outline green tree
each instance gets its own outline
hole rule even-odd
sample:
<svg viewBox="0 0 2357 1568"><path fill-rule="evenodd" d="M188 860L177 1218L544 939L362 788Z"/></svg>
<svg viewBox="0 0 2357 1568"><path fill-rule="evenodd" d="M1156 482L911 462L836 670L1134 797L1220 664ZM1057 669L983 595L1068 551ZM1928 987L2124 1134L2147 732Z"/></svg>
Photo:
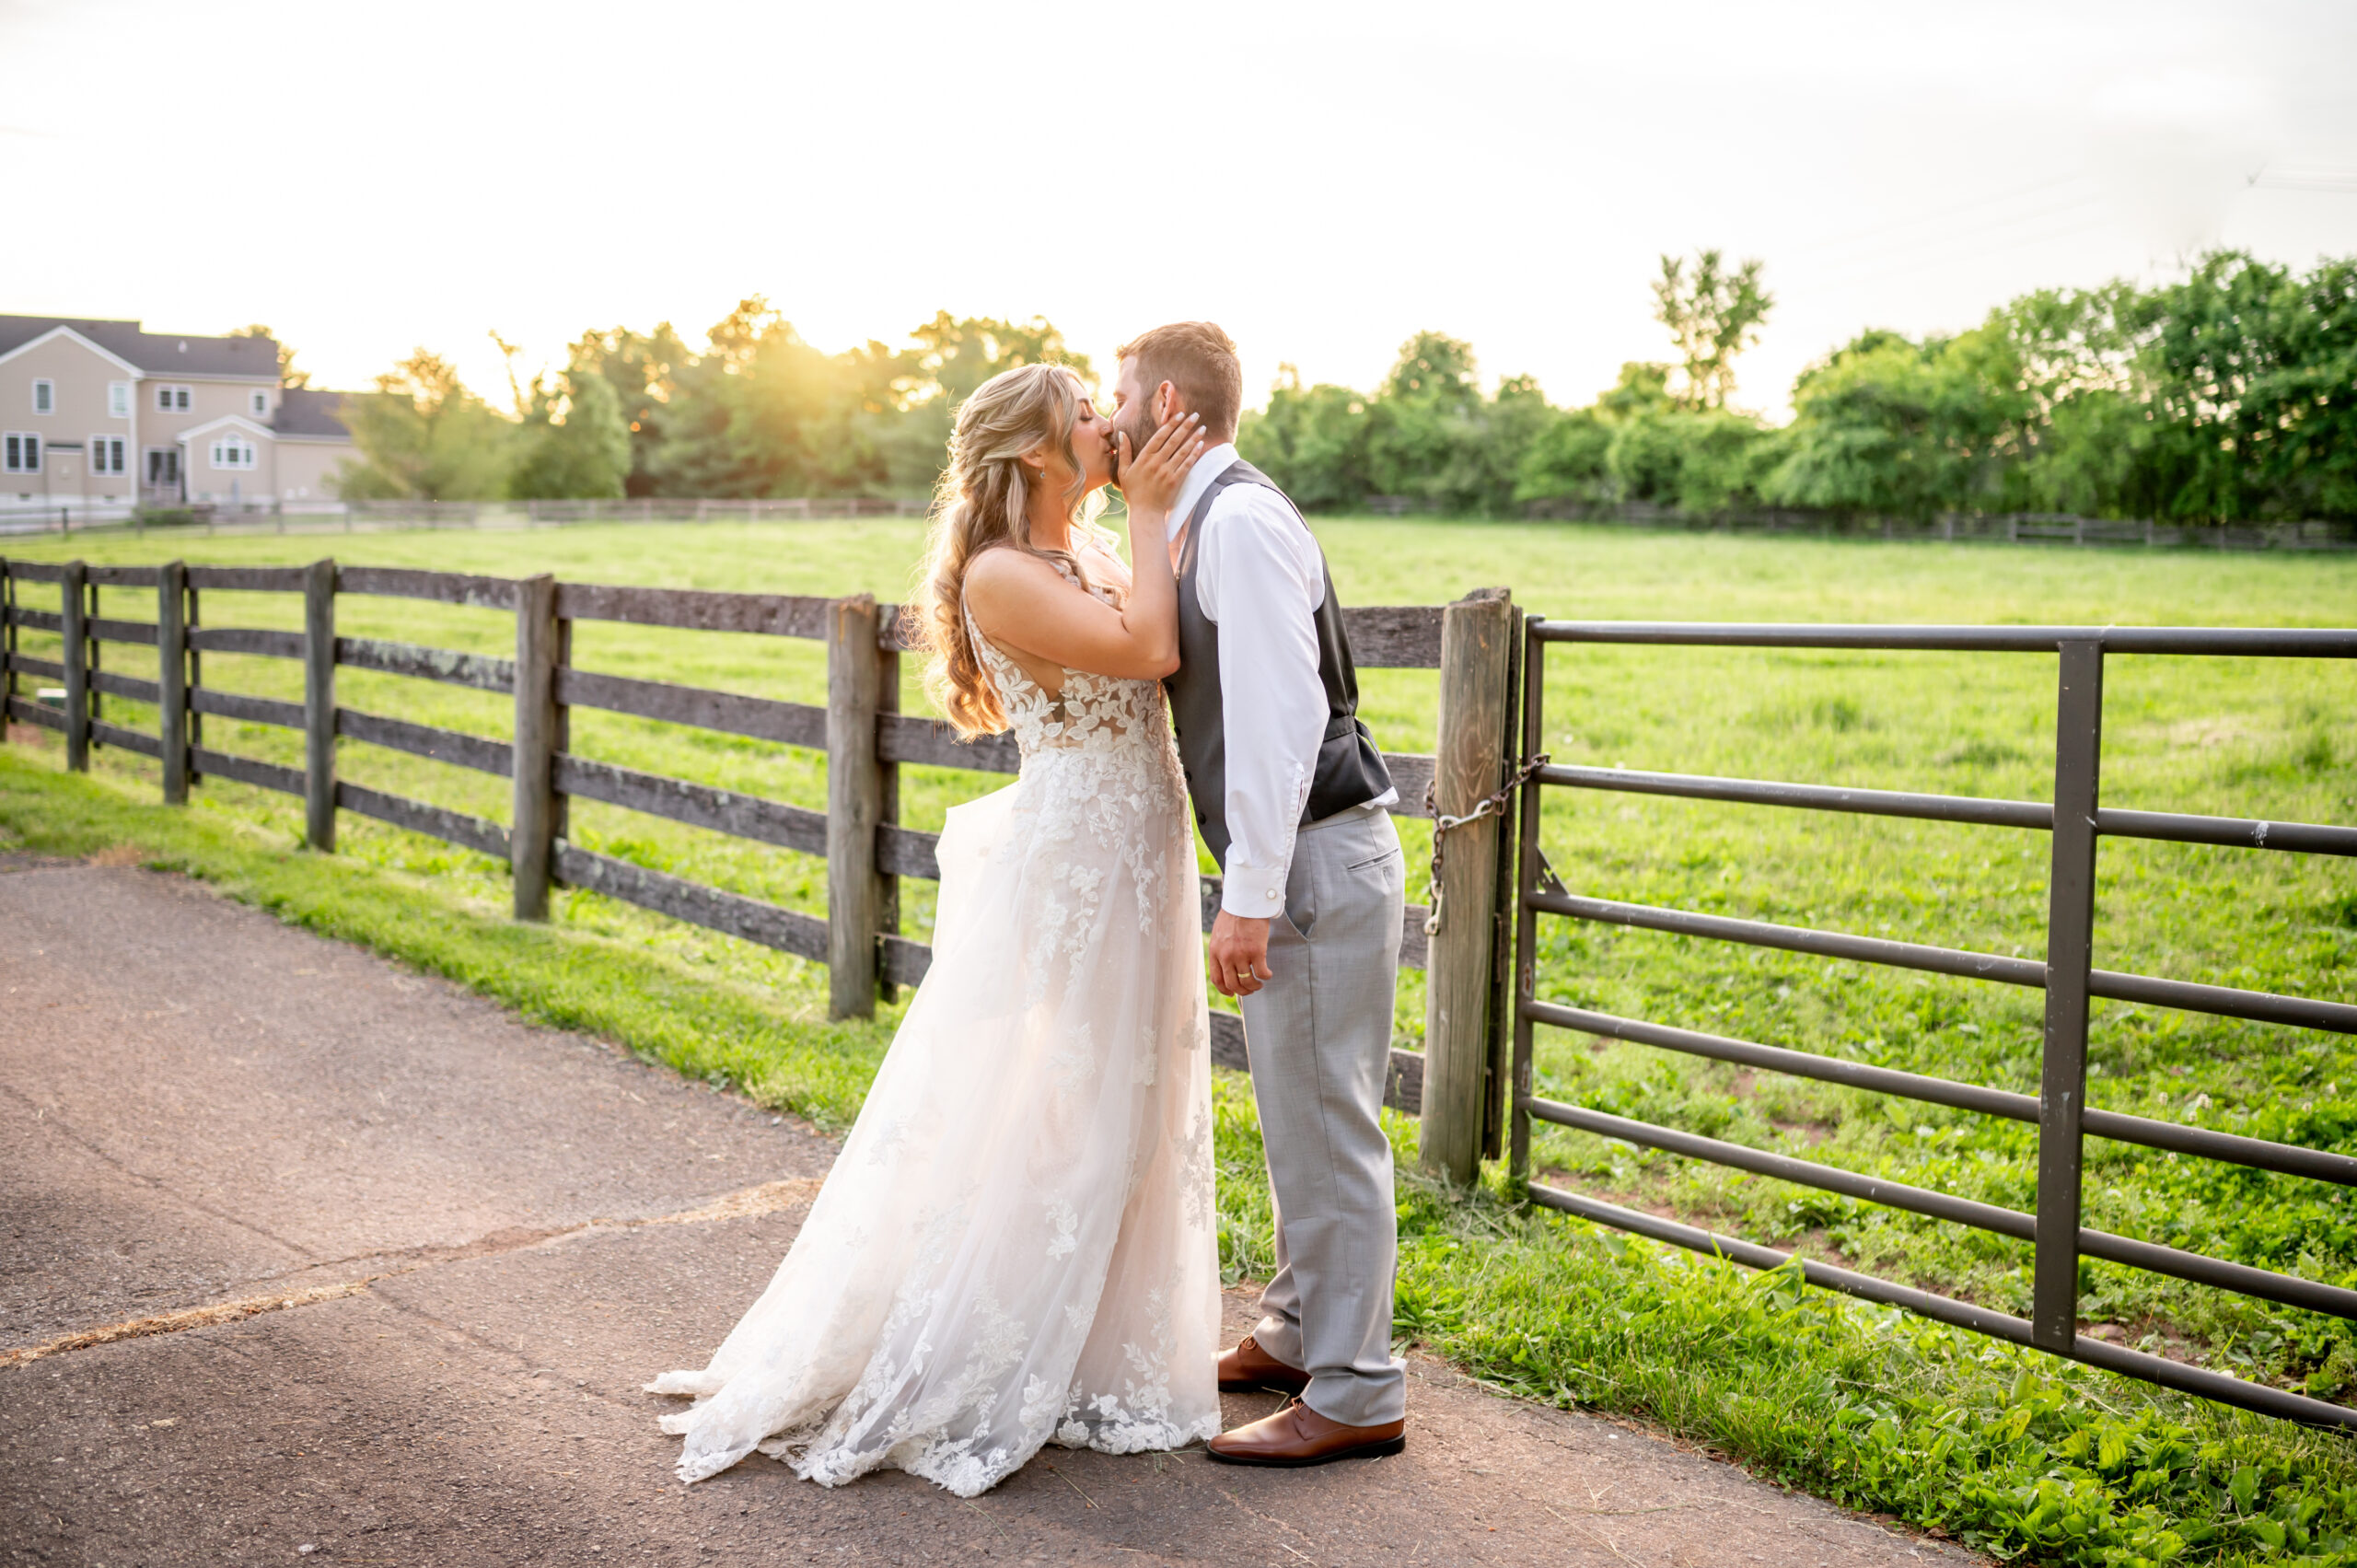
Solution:
<svg viewBox="0 0 2357 1568"><path fill-rule="evenodd" d="M1653 284L1656 319L1668 328L1681 356L1684 380L1676 396L1680 406L1691 410L1723 408L1735 385L1734 359L1754 343L1775 301L1759 285L1763 263L1757 259L1742 261L1731 273L1725 269L1720 250L1703 250L1694 258L1690 273L1686 261L1665 254L1660 257L1661 276Z"/></svg>
<svg viewBox="0 0 2357 1568"><path fill-rule="evenodd" d="M1452 509L1495 517L1516 515L1523 457L1562 415L1547 401L1535 377L1518 375L1503 379L1495 394L1474 414L1467 437L1458 445L1446 494Z"/></svg>
<svg viewBox="0 0 2357 1568"><path fill-rule="evenodd" d="M1372 494L1412 498L1451 514L1501 514L1512 509L1521 456L1553 416L1535 381L1527 377L1508 377L1489 399L1480 389L1478 362L1469 343L1425 331L1404 344L1381 390L1367 405L1365 445L1366 480Z"/></svg>
<svg viewBox="0 0 2357 1568"><path fill-rule="evenodd" d="M1624 362L1614 387L1600 394L1591 406L1565 411L1541 428L1518 459L1515 498L1525 503L1550 499L1609 502L1623 499L1651 499L1655 488L1674 495L1678 489L1675 464L1666 470L1644 437L1621 443L1621 465L1616 470L1610 458L1620 431L1633 422L1675 412L1668 388L1670 366L1652 362Z"/></svg>
<svg viewBox="0 0 2357 1568"><path fill-rule="evenodd" d="M656 494L656 473L666 436L667 404L674 389L676 372L693 356L671 323L665 321L643 334L624 327L587 331L569 348L569 365L593 369L611 385L629 436L631 455L623 493L633 497Z"/></svg>
<svg viewBox="0 0 2357 1568"><path fill-rule="evenodd" d="M676 374L657 482L662 493L692 495L773 497L858 493L872 463L853 439L834 358L810 345L761 296L749 296L710 331L708 351L680 366Z"/></svg>
<svg viewBox="0 0 2357 1568"><path fill-rule="evenodd" d="M1889 331L1871 331L1801 373L1793 395L1795 412L1785 456L1765 486L1769 498L1790 505L1916 517L2003 504L2010 467L2021 459L2036 411L2019 346L2001 313L1969 333L1916 341Z"/></svg>
<svg viewBox="0 0 2357 1568"><path fill-rule="evenodd" d="M1553 412L1517 459L1513 500L1523 504L1550 500L1601 501L1608 498L1607 456L1613 438L1613 427L1593 407Z"/></svg>
<svg viewBox="0 0 2357 1568"><path fill-rule="evenodd" d="M340 415L352 432L362 462L345 467L340 477L340 494L353 499L467 500L494 498L504 491L516 428L466 388L451 363L422 347L392 369L375 378L375 392L344 399Z"/></svg>
<svg viewBox="0 0 2357 1568"><path fill-rule="evenodd" d="M1041 316L1021 323L993 318L958 318L944 310L911 332L914 349L896 354L877 343L868 344L873 390L864 401L872 441L890 483L901 494L929 490L940 471L956 407L984 381L1004 370L1029 364L1062 364L1093 388L1095 380L1091 359L1072 350L1059 329Z"/></svg>
<svg viewBox="0 0 2357 1568"><path fill-rule="evenodd" d="M1671 366L1655 362L1623 362L1615 386L1598 396L1595 407L1598 417L1609 421L1623 421L1643 412L1675 407L1668 387Z"/></svg>
<svg viewBox="0 0 2357 1568"><path fill-rule="evenodd" d="M2147 458L2165 514L2196 521L2357 516L2357 261L2327 261L2305 279L2235 250L2202 257L2183 281L2153 291L2138 303L2138 367L2151 392L2156 427Z"/></svg>
<svg viewBox="0 0 2357 1568"><path fill-rule="evenodd" d="M1780 446L1779 433L1765 428L1756 417L1722 409L1696 410L1670 407L1644 411L1617 424L1606 454L1606 470L1617 497L1693 512L1713 512L1759 503L1760 483Z"/></svg>
<svg viewBox="0 0 2357 1568"><path fill-rule="evenodd" d="M623 496L633 458L631 433L614 384L595 365L575 362L552 384L536 375L516 436L517 463L508 479L507 493L514 498L605 498Z"/></svg>
<svg viewBox="0 0 2357 1568"><path fill-rule="evenodd" d="M1363 504L1369 492L1367 475L1368 401L1359 392L1329 383L1303 388L1296 368L1285 364L1263 410L1244 412L1237 443L1240 455L1271 477L1305 511L1346 510Z"/></svg>
<svg viewBox="0 0 2357 1568"><path fill-rule="evenodd" d="M2308 275L2291 283L2278 300L2282 369L2261 388L2262 400L2276 412L2275 433L2263 477L2271 493L2268 510L2285 518L2357 517L2357 258L2322 261Z"/></svg>
<svg viewBox="0 0 2357 1568"><path fill-rule="evenodd" d="M1464 448L1479 438L1478 422L1481 400L1477 379L1478 366L1469 344L1436 332L1422 331L1403 344L1390 373L1372 403L1367 442L1368 482L1375 494L1411 498L1455 510L1451 501Z"/></svg>
<svg viewBox="0 0 2357 1568"><path fill-rule="evenodd" d="M876 341L833 355L810 345L763 297L749 296L711 331L704 353L677 358L659 381L648 377L645 405L636 424L657 426L660 440L644 462L651 492L676 494L765 496L908 494L929 489L940 470L955 404L991 376L1019 364L1066 363L1086 379L1092 373L1086 357L1071 353L1058 329L1041 318L1025 323L940 314L912 332L912 346L899 349Z"/></svg>
<svg viewBox="0 0 2357 1568"><path fill-rule="evenodd" d="M1085 383L1095 384L1090 358L1071 351L1059 329L1041 316L1021 324L993 318L956 318L943 310L910 334L918 347L908 371L907 394L920 401L937 394L953 408L990 377L1004 370L1029 364L1062 364L1073 369Z"/></svg>

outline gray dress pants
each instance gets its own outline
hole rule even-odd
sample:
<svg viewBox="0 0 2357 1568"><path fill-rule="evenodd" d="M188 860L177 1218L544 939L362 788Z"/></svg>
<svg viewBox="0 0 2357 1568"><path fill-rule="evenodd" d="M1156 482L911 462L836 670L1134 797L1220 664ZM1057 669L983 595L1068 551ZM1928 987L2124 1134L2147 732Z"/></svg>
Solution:
<svg viewBox="0 0 2357 1568"><path fill-rule="evenodd" d="M1356 808L1300 829L1285 888L1284 917L1271 920L1268 960L1274 978L1241 1002L1251 1074L1276 1208L1275 1272L1263 1293L1255 1340L1275 1359L1312 1374L1304 1400L1317 1413L1354 1427L1381 1424L1404 1418L1404 1364L1390 1354L1397 1232L1391 1149L1379 1120L1389 1054L1406 874L1399 839L1387 810Z"/></svg>

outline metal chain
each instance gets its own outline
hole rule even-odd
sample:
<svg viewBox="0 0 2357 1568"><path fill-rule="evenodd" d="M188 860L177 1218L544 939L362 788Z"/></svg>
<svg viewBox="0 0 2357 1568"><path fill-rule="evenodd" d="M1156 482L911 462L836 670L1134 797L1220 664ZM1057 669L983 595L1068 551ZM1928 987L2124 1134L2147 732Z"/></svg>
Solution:
<svg viewBox="0 0 2357 1568"><path fill-rule="evenodd" d="M1469 813L1454 816L1439 815L1436 805L1437 776L1428 784L1424 803L1426 811L1434 822L1430 875L1429 909L1423 930L1428 938L1441 931L1443 910L1443 877L1445 835L1450 830L1504 811L1514 795L1537 770L1549 764L1550 754L1541 753L1522 760L1512 776L1495 791L1480 800Z"/></svg>

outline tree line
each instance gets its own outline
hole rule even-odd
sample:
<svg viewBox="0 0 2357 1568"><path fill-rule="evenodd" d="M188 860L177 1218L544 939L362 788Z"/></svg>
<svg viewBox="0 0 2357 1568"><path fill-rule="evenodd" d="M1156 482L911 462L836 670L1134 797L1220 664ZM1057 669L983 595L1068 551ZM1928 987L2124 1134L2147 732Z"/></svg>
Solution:
<svg viewBox="0 0 2357 1568"><path fill-rule="evenodd" d="M467 387L449 361L422 347L343 405L361 458L341 486L346 498L464 500L498 498L909 496L929 493L938 474L955 406L993 374L1022 364L1060 361L1089 379L1093 369L1051 323L935 315L898 349L877 341L835 354L814 348L762 297L746 298L693 349L668 321L644 333L626 328L587 331L570 345L564 368L521 384L509 374L510 412L500 411Z"/></svg>
<svg viewBox="0 0 2357 1568"><path fill-rule="evenodd" d="M1304 384L1290 366L1239 434L1240 449L1311 511L1351 511L1383 500L1460 515L1516 516L1536 506L1638 502L1702 513L1775 505L1895 517L2041 511L2200 522L2357 517L2357 259L2322 261L2304 273L2230 250L2203 255L2177 281L2034 291L1998 307L1970 331L1921 337L1868 330L1802 370L1782 425L1732 405L1736 364L1774 308L1759 264L1708 252L1664 260L1652 289L1671 354L1623 366L1615 385L1581 407L1551 404L1529 377L1508 377L1485 392L1471 345L1438 332L1418 333L1374 389ZM937 315L898 348L876 341L837 354L814 349L765 301L744 301L692 350L671 327L585 332L561 372L509 388L512 412L493 410L423 349L347 406L364 462L346 481L347 495L429 497L920 495L932 488L956 403L989 376L1014 365L1057 360L1092 376L1052 325Z"/></svg>

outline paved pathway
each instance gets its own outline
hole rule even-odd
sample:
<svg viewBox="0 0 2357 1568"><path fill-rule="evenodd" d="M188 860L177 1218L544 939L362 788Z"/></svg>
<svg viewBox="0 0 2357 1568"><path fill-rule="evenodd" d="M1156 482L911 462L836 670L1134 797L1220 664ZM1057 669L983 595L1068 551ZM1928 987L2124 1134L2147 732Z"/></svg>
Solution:
<svg viewBox="0 0 2357 1568"><path fill-rule="evenodd" d="M486 1002L227 902L196 884L133 869L0 857L0 1563L142 1565L278 1562L413 1564L1131 1562L1855 1565L1977 1561L1771 1487L1634 1429L1492 1398L1427 1360L1415 1363L1411 1447L1400 1457L1294 1473L1219 1468L1200 1454L1119 1458L1052 1450L989 1496L969 1503L897 1473L824 1492L759 1458L693 1490L675 1485L646 1376L701 1360L774 1268L833 1154L823 1138L586 1039L527 1027ZM1237 1421L1271 1408L1255 1397L1228 1401Z"/></svg>

